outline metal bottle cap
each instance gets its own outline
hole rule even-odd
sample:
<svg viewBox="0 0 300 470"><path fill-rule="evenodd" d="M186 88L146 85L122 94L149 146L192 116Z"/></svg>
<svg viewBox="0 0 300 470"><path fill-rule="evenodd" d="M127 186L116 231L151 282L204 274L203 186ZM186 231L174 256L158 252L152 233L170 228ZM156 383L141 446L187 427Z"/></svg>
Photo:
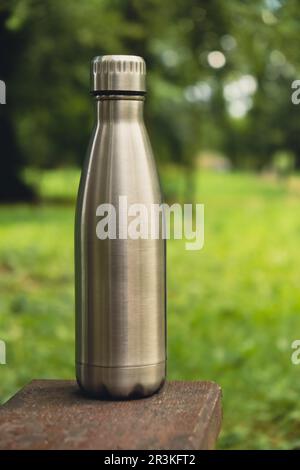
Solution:
<svg viewBox="0 0 300 470"><path fill-rule="evenodd" d="M146 89L145 76L146 78L146 64L142 57L131 55L106 55L104 56L97 56L92 60L91 73L91 90L92 94L110 91L118 91L145 93Z"/></svg>

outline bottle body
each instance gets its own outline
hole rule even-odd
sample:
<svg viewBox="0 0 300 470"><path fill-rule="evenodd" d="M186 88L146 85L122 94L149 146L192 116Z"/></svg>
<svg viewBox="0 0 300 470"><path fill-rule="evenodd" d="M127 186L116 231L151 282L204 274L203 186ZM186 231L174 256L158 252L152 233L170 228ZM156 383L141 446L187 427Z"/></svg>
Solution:
<svg viewBox="0 0 300 470"><path fill-rule="evenodd" d="M128 216L119 200L126 198L126 208L134 204L142 204L148 208L153 204L161 204L161 193L155 164L143 120L143 96L98 96L97 101L97 121L82 174L77 202L75 228L75 287L76 309L76 370L77 380L81 388L91 395L121 398L147 396L158 390L164 382L166 363L166 325L165 242L161 236L157 239L149 238L131 239L126 232L120 235L124 219ZM96 229L99 218L97 208L105 203L115 207L116 237L98 237Z"/></svg>

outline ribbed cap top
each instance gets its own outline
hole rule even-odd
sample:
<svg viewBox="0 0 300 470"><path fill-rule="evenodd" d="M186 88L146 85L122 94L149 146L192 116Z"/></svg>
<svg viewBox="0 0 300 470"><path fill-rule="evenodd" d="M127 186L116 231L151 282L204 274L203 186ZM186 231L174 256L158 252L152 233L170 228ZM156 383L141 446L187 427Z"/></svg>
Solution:
<svg viewBox="0 0 300 470"><path fill-rule="evenodd" d="M146 91L146 85L145 81L146 73L146 64L142 57L131 55L106 55L104 56L97 56L92 60L91 75L91 91L94 93L104 91L115 91L136 92L138 93Z"/></svg>

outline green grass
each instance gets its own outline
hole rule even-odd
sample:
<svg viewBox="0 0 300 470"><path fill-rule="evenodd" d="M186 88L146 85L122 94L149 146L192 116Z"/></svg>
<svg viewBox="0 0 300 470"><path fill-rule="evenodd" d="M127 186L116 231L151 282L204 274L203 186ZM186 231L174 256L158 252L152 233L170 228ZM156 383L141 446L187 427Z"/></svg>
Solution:
<svg viewBox="0 0 300 470"><path fill-rule="evenodd" d="M168 241L168 374L170 379L213 380L222 385L224 415L222 432L219 442L219 448L294 448L300 446L300 367L291 364L291 341L300 338L300 292L299 285L300 259L299 238L300 230L299 193L290 189L283 183L271 182L250 174L222 174L205 173L197 175L197 201L205 203L205 248L198 252L184 251L184 241ZM73 362L74 352L73 240L74 206L57 205L46 203L34 206L0 207L0 338L7 342L7 365L1 365L0 399L4 401L31 378L74 378ZM35 179L39 190L46 199L74 198L78 181L78 172L73 170L45 173L42 178L31 171L29 178ZM170 176L167 184L174 189L175 182L170 182Z"/></svg>

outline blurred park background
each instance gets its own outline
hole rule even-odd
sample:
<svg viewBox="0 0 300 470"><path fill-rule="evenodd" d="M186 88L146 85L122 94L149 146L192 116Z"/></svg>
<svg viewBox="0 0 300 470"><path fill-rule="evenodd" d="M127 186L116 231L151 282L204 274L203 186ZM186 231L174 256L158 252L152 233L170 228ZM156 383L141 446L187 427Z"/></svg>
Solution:
<svg viewBox="0 0 300 470"><path fill-rule="evenodd" d="M0 290L0 338L7 343L7 365L0 365L0 398L2 402L32 378L74 378L74 328L73 239L74 207L80 172L94 120L94 103L89 94L89 66L92 56L106 54L138 54L146 59L148 70L148 95L145 108L145 117L159 168L165 197L168 202L200 202L205 204L205 248L198 252L185 252L184 241L168 241L168 319L169 379L212 379L223 387L224 419L219 448L300 448L300 367L291 364L291 342L300 337L299 243L300 225L300 136L300 108L291 103L292 82L300 76L299 28L300 24L299 2L295 0L104 0L78 1L0 0L0 79L6 82L7 104L0 106Z"/></svg>

